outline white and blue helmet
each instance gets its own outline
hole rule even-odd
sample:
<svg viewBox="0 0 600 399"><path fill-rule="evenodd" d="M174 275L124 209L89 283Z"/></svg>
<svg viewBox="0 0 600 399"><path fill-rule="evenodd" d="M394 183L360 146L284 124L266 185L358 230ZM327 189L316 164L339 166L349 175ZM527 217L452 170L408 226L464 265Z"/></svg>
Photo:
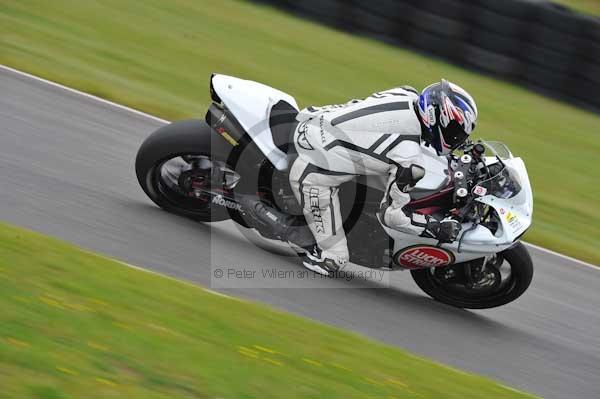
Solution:
<svg viewBox="0 0 600 399"><path fill-rule="evenodd" d="M462 144L469 136L475 127L478 114L477 107L473 98L464 89L443 79L441 81L428 86L421 92L418 102L418 109L422 122L432 135L429 139L431 145L441 154L448 154Z"/></svg>

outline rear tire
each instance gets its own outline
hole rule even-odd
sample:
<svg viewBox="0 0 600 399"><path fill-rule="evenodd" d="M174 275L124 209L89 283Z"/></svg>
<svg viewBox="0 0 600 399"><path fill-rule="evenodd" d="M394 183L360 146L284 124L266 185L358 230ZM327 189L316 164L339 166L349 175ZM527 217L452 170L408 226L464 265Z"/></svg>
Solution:
<svg viewBox="0 0 600 399"><path fill-rule="evenodd" d="M523 294L528 288L532 280L533 274L533 266L531 258L527 250L523 244L520 242L501 253L505 261L509 263L511 267L511 273L508 281L496 291L492 292L489 296L473 295L460 295L441 284L434 274L431 269L423 269L411 270L411 274L416 284L426 293L433 298L439 301L459 308L478 309L484 309L502 306L515 300Z"/></svg>
<svg viewBox="0 0 600 399"><path fill-rule="evenodd" d="M229 219L229 213L222 207L210 207L195 210L189 207L183 207L175 201L171 200L163 193L158 185L157 174L161 165L168 160L184 155L193 155L206 156L212 161L226 162L232 147L217 135L212 133L212 129L203 120L186 120L171 123L160 128L150 135L143 143L137 153L135 165L138 182L144 191L152 201L162 208L170 212L193 218L200 221L211 222Z"/></svg>

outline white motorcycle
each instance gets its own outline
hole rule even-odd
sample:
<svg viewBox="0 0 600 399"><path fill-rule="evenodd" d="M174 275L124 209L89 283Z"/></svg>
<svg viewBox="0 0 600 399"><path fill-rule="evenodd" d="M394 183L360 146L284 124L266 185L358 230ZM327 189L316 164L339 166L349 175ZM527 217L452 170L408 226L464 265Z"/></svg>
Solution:
<svg viewBox="0 0 600 399"><path fill-rule="evenodd" d="M392 270L408 270L420 288L436 300L458 307L479 309L500 306L515 300L529 287L533 274L532 260L520 239L531 225L533 206L532 192L525 166L521 159L513 156L505 145L495 142L467 142L451 156L438 156L435 151L424 145L427 173L411 193L411 207L414 211L440 218L452 216L462 223L462 229L456 242L444 243L390 229L381 223L378 212L386 178L359 177L339 188L351 262L365 267ZM141 187L156 204L169 211L207 222L231 219L242 226L255 229L264 237L293 243L297 247L310 248L314 241L289 185L287 172L295 153L291 140L297 123L298 105L290 95L262 84L214 73L210 81L211 104L205 119L174 122L157 130L144 141L136 157L136 173Z"/></svg>

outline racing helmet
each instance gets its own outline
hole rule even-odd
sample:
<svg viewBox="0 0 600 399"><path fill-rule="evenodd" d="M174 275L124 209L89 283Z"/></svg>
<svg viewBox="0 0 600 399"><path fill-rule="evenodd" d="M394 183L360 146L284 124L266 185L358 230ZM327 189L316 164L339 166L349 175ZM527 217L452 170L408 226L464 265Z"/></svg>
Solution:
<svg viewBox="0 0 600 399"><path fill-rule="evenodd" d="M424 126L430 133L429 137L423 137L439 154L448 154L461 145L469 136L475 127L478 114L477 107L473 98L463 89L457 85L442 79L441 81L428 86L421 92L418 102L418 111Z"/></svg>

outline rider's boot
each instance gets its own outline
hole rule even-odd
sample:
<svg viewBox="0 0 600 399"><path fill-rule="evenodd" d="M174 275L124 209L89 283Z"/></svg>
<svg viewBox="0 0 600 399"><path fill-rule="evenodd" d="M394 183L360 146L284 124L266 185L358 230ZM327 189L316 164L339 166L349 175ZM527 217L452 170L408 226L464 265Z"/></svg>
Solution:
<svg viewBox="0 0 600 399"><path fill-rule="evenodd" d="M311 248L306 250L301 256L303 266L312 271L325 276L332 276L340 270L344 265L340 264L331 257L328 257L325 251L322 251L316 244Z"/></svg>

